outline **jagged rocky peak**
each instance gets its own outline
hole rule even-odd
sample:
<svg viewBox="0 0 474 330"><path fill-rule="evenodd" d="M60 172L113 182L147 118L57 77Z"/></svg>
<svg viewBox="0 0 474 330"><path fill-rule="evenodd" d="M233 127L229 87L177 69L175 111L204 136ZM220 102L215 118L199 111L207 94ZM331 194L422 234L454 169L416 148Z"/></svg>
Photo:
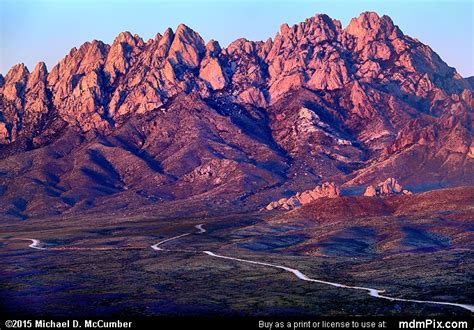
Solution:
<svg viewBox="0 0 474 330"><path fill-rule="evenodd" d="M60 100L67 97L77 85L78 80L85 75L99 71L104 64L110 46L98 40L93 40L93 41L85 43L78 48L74 47L56 66L55 65L48 76L48 82L49 84L57 94L55 95L56 101L60 102Z"/></svg>
<svg viewBox="0 0 474 330"><path fill-rule="evenodd" d="M9 173L2 185L13 187L17 181L10 156L24 159L23 150L47 148L50 143L71 147L70 156L61 164L47 152L30 150L45 157L44 162L37 162L21 176L35 179L39 169L51 164L66 171L54 173L70 190L63 195L81 196L91 179L108 192L109 175L103 178L91 177L79 169L91 167L91 160L82 153L86 145L74 146L66 138L72 132L92 143L104 144L98 138L105 135L110 139L108 160L121 179L130 178L142 182L142 174L173 177L158 190L171 199L180 188L179 198L195 197L204 192L240 203L245 195L257 205L282 197L286 191L304 191L274 203L275 207L292 208L320 195L337 196L337 190L328 186L303 192L323 177L349 188L386 179L387 173L411 187L473 183L474 142L472 131L473 102L470 83L450 68L426 45L401 33L389 18L372 13L363 13L343 30L339 22L319 13L294 26L283 25L275 38L262 41L238 39L224 49L214 40L205 43L196 32L182 24L174 31L169 29L144 43L141 38L128 32L120 33L110 45L95 40L73 49L49 73L42 62L30 73L24 65L15 65L0 83L0 159L1 172ZM203 174L190 185L187 174L212 160L212 173L238 173L239 181L225 180L213 187ZM25 192L24 200L36 201L36 194L55 201L59 207L65 207L62 198L51 196L33 181L27 183L40 189L30 196L24 187L8 188ZM370 194L403 193L398 183L391 180L368 190ZM139 187L128 182L128 192L138 204L142 203ZM419 175L412 175L403 169L419 168ZM0 202L8 204L13 196L4 195ZM94 200L96 192L90 191L83 197Z"/></svg>
<svg viewBox="0 0 474 330"><path fill-rule="evenodd" d="M164 33L162 37L161 34L157 34L155 41L157 44L156 54L155 55L160 58L163 58L167 56L175 35L173 30L171 28L167 28Z"/></svg>
<svg viewBox="0 0 474 330"><path fill-rule="evenodd" d="M10 70L5 79L5 84L0 89L0 144L7 144L15 142L23 131L26 138L33 138L33 135L41 131L37 125L41 120L43 115L47 114L49 110L49 97L47 91L47 78L48 74L46 66L44 62L39 62L31 73L24 64L20 64L16 65Z"/></svg>
<svg viewBox="0 0 474 330"><path fill-rule="evenodd" d="M80 49L73 48L70 53L65 59L62 63L67 65L70 67L79 64L78 71L77 73L85 73L94 70L98 68L102 65L110 46L99 40L95 40L86 42L78 48Z"/></svg>
<svg viewBox="0 0 474 330"><path fill-rule="evenodd" d="M303 40L307 41L309 39L317 42L321 42L336 39L341 30L341 25L340 21L331 19L327 14L317 14L316 15L290 27L287 23L282 24L280 28L280 34L276 38L281 36L281 38L298 42Z"/></svg>
<svg viewBox="0 0 474 330"><path fill-rule="evenodd" d="M23 80L28 77L29 71L27 67L26 67L24 63L20 63L12 66L10 70L8 72L5 77L5 81L8 83L9 82L17 82Z"/></svg>
<svg viewBox="0 0 474 330"><path fill-rule="evenodd" d="M345 29L345 32L354 36L364 42L369 42L378 39L382 40L385 39L395 39L403 36L401 30L395 25L390 17L385 15L381 17L375 12L362 12L357 18L353 18Z"/></svg>
<svg viewBox="0 0 474 330"><path fill-rule="evenodd" d="M26 94L24 98L24 104L25 112L34 113L39 113L46 114L49 109L47 105L49 102L49 97L47 91L47 79L48 73L46 65L44 62L39 62L29 76L29 78L26 87ZM37 122L41 118L29 118L32 120Z"/></svg>
<svg viewBox="0 0 474 330"><path fill-rule="evenodd" d="M108 76L110 84L114 83L118 75L126 73L130 66L130 59L136 49L144 45L143 40L137 35L133 36L130 32L126 31L120 33L115 39L109 49L104 67L104 71Z"/></svg>
<svg viewBox="0 0 474 330"><path fill-rule="evenodd" d="M13 66L8 72L5 77L3 87L1 91L7 100L13 101L18 98L21 98L24 92L24 86L25 88L30 73L27 67L22 63Z"/></svg>
<svg viewBox="0 0 474 330"><path fill-rule="evenodd" d="M157 37L157 39L161 45L162 44L169 43L170 46L174 38L174 32L172 28L167 28L164 33L162 37L161 36L158 32Z"/></svg>
<svg viewBox="0 0 474 330"><path fill-rule="evenodd" d="M387 61L392 57L394 53L401 53L410 47L403 38L403 34L398 26L394 25L390 17L384 15L381 18L376 12L364 12L358 18L353 18L344 30L345 34L345 42L352 51L360 52L360 57L362 61L371 60L365 65L370 65L374 66L371 61L377 60Z"/></svg>
<svg viewBox="0 0 474 330"><path fill-rule="evenodd" d="M44 83L46 82L48 73L46 65L44 62L39 62L31 73L28 80L27 87L29 89L31 89L35 87L39 82Z"/></svg>
<svg viewBox="0 0 474 330"><path fill-rule="evenodd" d="M371 197L378 196L401 195L410 195L413 193L408 190L403 188L401 184L394 178L387 178L385 181L381 182L375 186L369 185L364 192L364 196Z"/></svg>
<svg viewBox="0 0 474 330"><path fill-rule="evenodd" d="M200 35L184 24L180 24L177 29L172 43L170 47L168 57L172 62L172 64L181 64L192 69L198 67L206 49L204 42Z"/></svg>
<svg viewBox="0 0 474 330"><path fill-rule="evenodd" d="M245 38L239 38L229 44L229 45L226 49L226 53L230 55L239 55L243 54L250 55L254 55L255 53L255 42L249 40Z"/></svg>
<svg viewBox="0 0 474 330"><path fill-rule="evenodd" d="M326 182L321 185L314 188L314 189L296 193L296 194L288 198L283 198L277 201L272 202L268 204L265 208L267 210L281 209L286 210L290 210L303 205L310 203L315 200L321 198L336 198L340 196L340 189L335 183L331 182Z"/></svg>
<svg viewBox="0 0 474 330"><path fill-rule="evenodd" d="M218 42L214 40L210 40L206 46L206 53L203 59L200 64L200 68L199 77L203 80L214 90L218 90L223 89L227 85L228 79L225 69L219 61L218 56L221 52L221 48Z"/></svg>
<svg viewBox="0 0 474 330"><path fill-rule="evenodd" d="M119 33L115 39L114 40L113 44L122 43L128 44L133 46L142 44L143 42L142 38L137 35L138 34L132 35L129 31L125 31L120 33Z"/></svg>

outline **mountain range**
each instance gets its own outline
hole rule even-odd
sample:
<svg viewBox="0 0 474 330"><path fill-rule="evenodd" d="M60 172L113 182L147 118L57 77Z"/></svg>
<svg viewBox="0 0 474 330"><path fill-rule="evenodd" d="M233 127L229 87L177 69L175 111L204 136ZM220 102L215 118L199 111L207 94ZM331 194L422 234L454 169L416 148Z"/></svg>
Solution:
<svg viewBox="0 0 474 330"><path fill-rule="evenodd" d="M14 65L4 77L0 75L0 213L3 218L22 219L72 214L83 212L127 212L160 208L188 214L204 210L259 210L273 201L331 182L340 187L342 195L362 194L366 187L393 177L413 192L474 184L473 96L474 78L463 78L428 46L406 34L387 16L365 11L343 28L340 22L323 14L318 14L296 25L283 24L274 38L257 42L239 38L224 49L214 39L206 43L197 32L182 24L147 41L128 32L119 33L111 45L95 40L74 48L48 72L45 63L38 63L31 73L24 64Z"/></svg>

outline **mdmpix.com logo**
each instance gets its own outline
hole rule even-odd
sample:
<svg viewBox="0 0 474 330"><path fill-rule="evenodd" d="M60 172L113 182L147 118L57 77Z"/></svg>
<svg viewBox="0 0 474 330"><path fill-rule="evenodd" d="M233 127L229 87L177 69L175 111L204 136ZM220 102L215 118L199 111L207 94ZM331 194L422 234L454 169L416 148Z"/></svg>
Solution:
<svg viewBox="0 0 474 330"><path fill-rule="evenodd" d="M427 319L425 320L399 321L399 328L402 329L468 329L468 321L439 321L435 319Z"/></svg>

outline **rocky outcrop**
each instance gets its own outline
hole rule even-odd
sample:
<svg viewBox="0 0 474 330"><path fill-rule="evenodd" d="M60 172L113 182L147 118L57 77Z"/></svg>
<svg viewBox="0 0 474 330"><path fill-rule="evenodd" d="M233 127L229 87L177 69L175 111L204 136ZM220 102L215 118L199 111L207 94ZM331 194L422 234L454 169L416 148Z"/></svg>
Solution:
<svg viewBox="0 0 474 330"><path fill-rule="evenodd" d="M451 94L472 88L470 84L449 67L428 47L407 36L388 17L369 12L354 18L344 30L339 22L321 13L291 27L284 23L274 38L260 43L239 38L223 50L214 39L206 45L198 33L183 24L179 25L175 33L170 29L146 42L128 32L120 33L110 46L95 40L74 49L47 74L46 92L52 96L52 104L69 124L78 126L83 131L94 130L103 131L118 125L131 113L145 113L161 107L169 98L181 93L197 92L204 98L211 97L213 92L232 98L238 103L262 107L275 104L288 94L303 88L326 91L351 90L350 111L361 118L378 117L376 103L387 101L378 89L373 96L363 83L378 84L383 88L411 96L433 97L432 105ZM14 103L17 110L24 97L27 69L20 65L11 69L0 89L5 100ZM10 142L15 139L18 119L11 116L1 120L12 130ZM376 118L382 126L391 127L397 120L388 118ZM399 100L392 100L395 106L401 107Z"/></svg>
<svg viewBox="0 0 474 330"><path fill-rule="evenodd" d="M0 122L0 143L4 143L4 144L9 142L10 138L10 131L7 126L4 122Z"/></svg>
<svg viewBox="0 0 474 330"><path fill-rule="evenodd" d="M35 67L31 74L23 64L15 65L8 73L5 78L4 84L0 91L0 144L7 144L12 143L22 138L27 139L32 139L41 132L47 116L51 115L51 103L49 91L47 85L48 72L44 63L40 62Z"/></svg>
<svg viewBox="0 0 474 330"><path fill-rule="evenodd" d="M339 189L334 183L330 183L326 182L321 185L316 187L313 189L298 193L288 198L283 198L277 201L272 202L268 204L265 208L267 210L281 209L286 210L290 210L303 205L310 203L315 200L321 198L335 198L339 197L340 193Z"/></svg>
<svg viewBox="0 0 474 330"><path fill-rule="evenodd" d="M104 72L108 79L109 85L114 85L118 77L127 73L130 67L131 61L131 56L136 55L138 50L144 45L143 41L138 35L132 36L130 32L122 32L114 40L108 52L104 67Z"/></svg>
<svg viewBox="0 0 474 330"><path fill-rule="evenodd" d="M253 105L257 107L264 107L267 105L267 101L265 96L262 91L258 88L254 86L252 86L240 93L237 97L237 101L240 103Z"/></svg>
<svg viewBox="0 0 474 330"><path fill-rule="evenodd" d="M205 81L210 84L211 88L214 90L219 90L224 88L226 84L227 80L223 70L220 64L216 58L208 58L201 63L201 67L199 77Z"/></svg>
<svg viewBox="0 0 474 330"><path fill-rule="evenodd" d="M203 40L200 35L182 23L177 29L172 43L169 49L168 56L169 61L174 65L179 64L183 65L189 68L195 68L199 66L201 59L205 52L205 45Z"/></svg>
<svg viewBox="0 0 474 330"><path fill-rule="evenodd" d="M376 186L369 185L366 189L363 195L367 197L383 196L396 195L411 195L412 192L403 188L398 182L395 178L387 178L385 181L381 182Z"/></svg>

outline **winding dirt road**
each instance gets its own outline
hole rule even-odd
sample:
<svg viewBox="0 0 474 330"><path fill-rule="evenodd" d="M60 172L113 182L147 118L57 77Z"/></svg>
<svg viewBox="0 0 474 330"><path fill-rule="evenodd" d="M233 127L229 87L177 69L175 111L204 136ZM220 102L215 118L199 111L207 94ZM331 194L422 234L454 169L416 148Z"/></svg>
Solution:
<svg viewBox="0 0 474 330"><path fill-rule="evenodd" d="M135 246L113 247L77 247L73 246L65 247L44 247L40 240L37 239L23 238L22 238L16 240L20 240L29 241L33 242L28 247L39 250L60 251L99 251L120 250L141 249L145 249L145 246Z"/></svg>
<svg viewBox="0 0 474 330"><path fill-rule="evenodd" d="M250 264L280 269L292 273L299 279L305 281L318 283L335 287L342 288L366 291L370 296L391 301L397 301L418 303L431 304L446 305L458 307L466 309L474 313L474 305L462 304L446 302L432 301L419 300L398 298L382 295L386 291L377 289L357 286L351 286L333 282L326 281L310 278L299 270L281 265L256 261L245 259L231 257L222 255L209 251L173 250L164 249L159 246L170 241L178 239L185 236L191 235L193 233L185 233L159 242L151 246L154 250L159 251L182 252L200 252L212 257L235 261ZM201 224L194 227L199 230L196 234L201 234L207 231L203 228L204 224Z"/></svg>
<svg viewBox="0 0 474 330"><path fill-rule="evenodd" d="M180 235L165 239L151 246L154 251L169 252L203 253L211 257L255 265L280 269L293 274L300 280L322 284L340 288L365 291L369 295L376 298L392 301L410 302L414 303L431 304L453 306L462 308L474 313L474 305L435 301L423 300L407 299L392 297L381 294L386 291L372 288L356 286L351 286L334 282L325 281L311 278L303 273L299 270L281 265L257 261L232 257L218 254L210 251L189 250L183 249L166 249L162 247L165 243L185 237L193 234L192 232L188 232ZM142 249L146 247L133 246L114 248L113 247L97 248L65 247L55 247L47 248L43 246L39 239L20 239L33 242L28 247L39 250L106 250L129 249ZM204 224L199 224L194 227L199 230L194 234L202 234L207 231L203 228Z"/></svg>

